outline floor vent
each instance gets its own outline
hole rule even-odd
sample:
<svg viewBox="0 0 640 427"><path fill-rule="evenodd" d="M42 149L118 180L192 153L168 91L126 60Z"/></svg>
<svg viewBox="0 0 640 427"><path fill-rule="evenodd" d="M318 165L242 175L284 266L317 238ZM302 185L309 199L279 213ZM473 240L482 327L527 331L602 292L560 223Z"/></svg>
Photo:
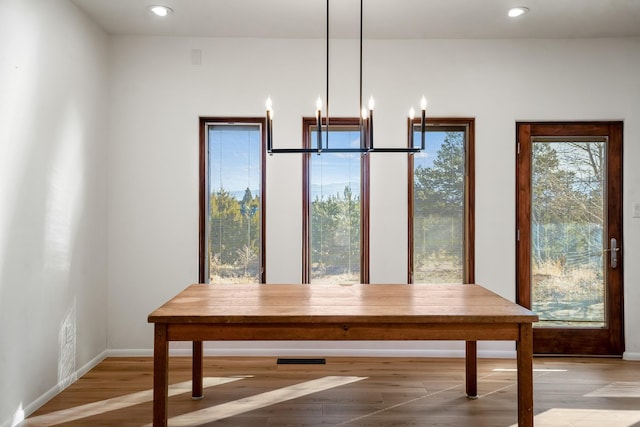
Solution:
<svg viewBox="0 0 640 427"><path fill-rule="evenodd" d="M277 358L277 364L282 365L301 364L305 365L312 364L319 364L323 365L326 364L326 360L323 358Z"/></svg>

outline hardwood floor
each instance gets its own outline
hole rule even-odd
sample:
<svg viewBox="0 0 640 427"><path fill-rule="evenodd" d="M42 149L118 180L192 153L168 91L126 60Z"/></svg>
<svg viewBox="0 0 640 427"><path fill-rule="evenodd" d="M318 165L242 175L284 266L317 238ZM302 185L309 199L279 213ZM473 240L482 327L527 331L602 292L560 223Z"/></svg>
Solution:
<svg viewBox="0 0 640 427"><path fill-rule="evenodd" d="M479 359L478 372L479 400L467 399L464 392L464 359L352 358L330 357L325 365L277 365L275 357L249 358L245 357L223 358L205 357L204 364L206 382L204 399L196 402L190 398L190 358L174 357L170 361L170 384L184 383L181 388L170 388L169 411L170 425L273 427L312 426L482 426L509 427L517 424L515 360ZM534 362L534 405L536 426L576 426L621 427L640 426L640 363L616 359L536 358ZM21 426L142 426L151 423L152 407L152 358L108 358L23 422Z"/></svg>

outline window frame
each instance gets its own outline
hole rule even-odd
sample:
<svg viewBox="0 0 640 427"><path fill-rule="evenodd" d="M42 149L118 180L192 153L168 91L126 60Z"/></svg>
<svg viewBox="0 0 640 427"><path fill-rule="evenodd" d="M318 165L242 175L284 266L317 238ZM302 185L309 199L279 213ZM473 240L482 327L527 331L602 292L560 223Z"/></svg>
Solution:
<svg viewBox="0 0 640 427"><path fill-rule="evenodd" d="M198 226L199 230L198 245L198 283L208 283L206 276L208 271L207 262L208 255L207 251L209 188L208 171L209 167L208 160L208 133L209 125L230 125L239 124L260 126L260 205L261 214L260 223L259 268L259 284L266 283L266 206L266 117L199 117L199 213Z"/></svg>
<svg viewBox="0 0 640 427"><path fill-rule="evenodd" d="M370 166L370 156L366 153L360 153L360 262L360 283L369 284L369 261L370 257L369 246L369 228L370 182L369 176ZM310 186L311 156L319 154L313 153L304 153L302 157L302 192L302 284L311 284L311 201ZM304 148L311 148L311 131L317 131L317 119L313 117L302 117L302 139ZM361 118L346 117L330 118L329 130L337 128L359 128L361 124ZM327 119L322 118L322 132L326 131Z"/></svg>
<svg viewBox="0 0 640 427"><path fill-rule="evenodd" d="M465 156L464 199L464 238L463 251L464 255L463 270L463 284L475 283L475 151L475 118L426 118L426 127L445 131L449 129L454 130L465 129L465 138L464 142ZM407 283L410 284L414 283L414 189L414 156L410 154L408 158L408 248ZM421 125L419 120L415 118L411 125L407 125L407 134Z"/></svg>

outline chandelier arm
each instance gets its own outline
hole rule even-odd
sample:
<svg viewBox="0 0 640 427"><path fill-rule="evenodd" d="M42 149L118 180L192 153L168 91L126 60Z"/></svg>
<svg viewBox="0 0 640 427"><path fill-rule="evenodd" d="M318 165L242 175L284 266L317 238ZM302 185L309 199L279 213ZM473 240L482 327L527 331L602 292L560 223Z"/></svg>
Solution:
<svg viewBox="0 0 640 427"><path fill-rule="evenodd" d="M324 148L320 153L362 153L366 154L371 153L402 153L413 154L422 151L420 147L410 148L366 148ZM284 153L313 153L320 154L317 148L273 148L270 152L271 154Z"/></svg>
<svg viewBox="0 0 640 427"><path fill-rule="evenodd" d="M367 144L365 137L364 124L364 119L361 113L363 109L363 41L363 0L360 0L360 17L359 40L359 105L358 112L360 127L360 142L361 148L365 148Z"/></svg>

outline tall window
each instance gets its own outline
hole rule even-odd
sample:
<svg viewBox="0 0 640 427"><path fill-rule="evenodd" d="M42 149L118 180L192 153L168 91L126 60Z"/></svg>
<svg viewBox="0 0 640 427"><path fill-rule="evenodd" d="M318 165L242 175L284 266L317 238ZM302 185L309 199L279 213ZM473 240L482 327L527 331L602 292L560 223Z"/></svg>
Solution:
<svg viewBox="0 0 640 427"><path fill-rule="evenodd" d="M200 118L200 154L201 158L200 179L200 281L208 283L263 283L265 275L264 268L264 207L263 184L264 180L263 119L238 119Z"/></svg>
<svg viewBox="0 0 640 427"><path fill-rule="evenodd" d="M410 174L409 179L409 283L473 283L473 187L474 183L473 144L474 119L431 119L426 128L425 151L410 156L409 165ZM414 127L414 140L418 141L420 137L419 128Z"/></svg>
<svg viewBox="0 0 640 427"><path fill-rule="evenodd" d="M368 230L366 218L368 217L368 190L367 185L368 157L358 153L324 153L320 155L307 153L304 158L303 211L303 283L368 283ZM328 146L332 148L355 148L360 146L359 119L335 118L331 120L328 138ZM317 131L315 119L303 119L304 141L306 147L315 147L317 143ZM326 127L322 133L322 138L326 138Z"/></svg>

